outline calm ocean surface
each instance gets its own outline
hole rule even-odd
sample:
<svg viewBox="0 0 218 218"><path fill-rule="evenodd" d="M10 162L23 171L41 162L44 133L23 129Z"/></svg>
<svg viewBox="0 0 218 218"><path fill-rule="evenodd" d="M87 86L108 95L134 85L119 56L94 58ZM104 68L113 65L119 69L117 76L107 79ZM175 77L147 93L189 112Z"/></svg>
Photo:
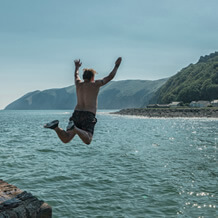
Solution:
<svg viewBox="0 0 218 218"><path fill-rule="evenodd" d="M61 144L54 131L42 128L43 124L54 119L60 119L60 127L65 128L72 111L4 111L0 110L0 178L38 197L52 206L54 218L95 217L206 217L217 217L218 187L217 179L218 175L218 119L162 119L127 117L112 115L102 111L97 114L98 122L95 129L95 134L91 145L84 145L77 136L68 144Z"/></svg>

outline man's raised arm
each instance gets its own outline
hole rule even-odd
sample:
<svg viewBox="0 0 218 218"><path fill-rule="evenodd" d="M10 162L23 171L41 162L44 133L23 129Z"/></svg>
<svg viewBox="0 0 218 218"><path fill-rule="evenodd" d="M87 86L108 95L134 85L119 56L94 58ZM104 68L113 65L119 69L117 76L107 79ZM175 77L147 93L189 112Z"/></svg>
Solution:
<svg viewBox="0 0 218 218"><path fill-rule="evenodd" d="M81 82L81 80L79 76L79 69L82 64L80 61L80 60L81 59L77 60L74 61L75 65L75 72L74 76L75 80L75 86L76 84Z"/></svg>
<svg viewBox="0 0 218 218"><path fill-rule="evenodd" d="M113 69L108 76L105 77L101 80L96 81L101 85L99 86L102 86L106 84L112 80L116 74L117 71L119 67L122 60L122 58L120 57L116 60L115 65Z"/></svg>

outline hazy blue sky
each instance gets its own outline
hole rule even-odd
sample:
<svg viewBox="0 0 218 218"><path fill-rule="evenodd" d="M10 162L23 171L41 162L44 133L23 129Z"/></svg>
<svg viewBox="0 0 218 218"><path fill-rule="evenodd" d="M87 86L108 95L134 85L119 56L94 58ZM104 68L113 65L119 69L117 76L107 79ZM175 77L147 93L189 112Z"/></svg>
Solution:
<svg viewBox="0 0 218 218"><path fill-rule="evenodd" d="M115 80L136 79L154 80L172 76L188 64L197 62L200 56L205 55L218 50L218 0L212 0L95 0L0 0L0 109L30 91L54 88L65 87L73 84L73 74L74 66L73 59L80 58L83 63L83 67L92 67L99 73L97 78L101 78L110 72L117 57L122 56L123 61Z"/></svg>

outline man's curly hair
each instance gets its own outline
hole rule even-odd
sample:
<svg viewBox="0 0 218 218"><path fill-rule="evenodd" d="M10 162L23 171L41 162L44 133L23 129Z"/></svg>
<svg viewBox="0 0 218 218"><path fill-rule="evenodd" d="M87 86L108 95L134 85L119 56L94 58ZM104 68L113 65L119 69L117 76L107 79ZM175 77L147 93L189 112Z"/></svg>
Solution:
<svg viewBox="0 0 218 218"><path fill-rule="evenodd" d="M83 79L85 80L86 79L90 81L93 76L97 73L94 69L90 69L87 68L83 69Z"/></svg>

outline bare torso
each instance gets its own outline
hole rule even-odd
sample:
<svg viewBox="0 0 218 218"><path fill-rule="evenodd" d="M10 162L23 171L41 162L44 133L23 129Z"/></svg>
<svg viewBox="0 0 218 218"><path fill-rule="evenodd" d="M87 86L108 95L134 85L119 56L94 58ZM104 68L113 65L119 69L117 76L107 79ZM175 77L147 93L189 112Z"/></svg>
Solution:
<svg viewBox="0 0 218 218"><path fill-rule="evenodd" d="M97 108L97 98L99 91L100 86L94 81L93 82L89 81L91 82L84 81L77 84L76 85L77 100L77 104L75 108L75 110L84 111L89 111L95 114L96 114Z"/></svg>

